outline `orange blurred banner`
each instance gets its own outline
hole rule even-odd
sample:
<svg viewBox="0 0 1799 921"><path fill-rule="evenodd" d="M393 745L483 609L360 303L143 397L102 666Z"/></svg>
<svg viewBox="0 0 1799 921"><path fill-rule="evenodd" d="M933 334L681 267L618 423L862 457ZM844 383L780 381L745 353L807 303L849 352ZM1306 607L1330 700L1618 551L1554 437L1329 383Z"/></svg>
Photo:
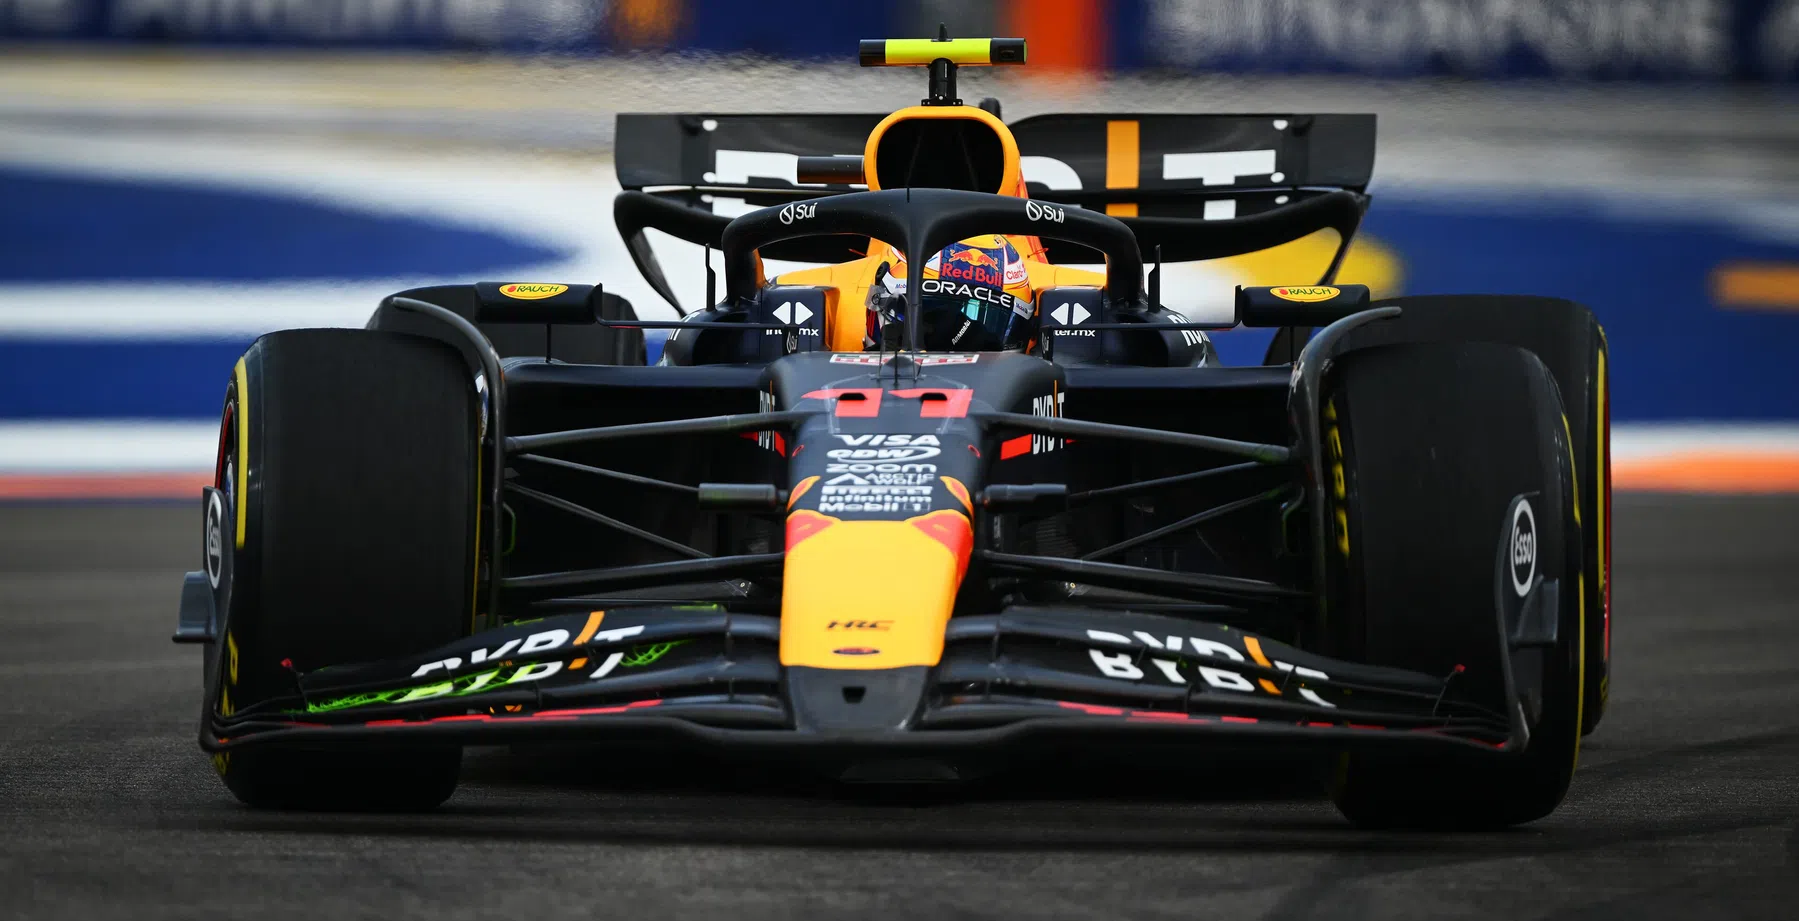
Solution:
<svg viewBox="0 0 1799 921"><path fill-rule="evenodd" d="M1097 70L1107 65L1108 30L1102 0L1007 0L1001 13L1001 35L1023 37L1027 43L1027 63L1032 71L1088 72Z"/></svg>
<svg viewBox="0 0 1799 921"><path fill-rule="evenodd" d="M1722 307L1743 309L1799 309L1799 264L1781 263L1731 263L1715 268L1711 279L1714 299Z"/></svg>
<svg viewBox="0 0 1799 921"><path fill-rule="evenodd" d="M54 473L35 475L0 475L0 500L86 500L189 499L198 503L203 487L212 485L212 474L203 472L180 473L108 474Z"/></svg>
<svg viewBox="0 0 1799 921"><path fill-rule="evenodd" d="M1749 452L1684 452L1665 456L1613 460L1613 486L1620 491L1680 492L1696 493L1766 494L1799 492L1799 457L1792 454Z"/></svg>

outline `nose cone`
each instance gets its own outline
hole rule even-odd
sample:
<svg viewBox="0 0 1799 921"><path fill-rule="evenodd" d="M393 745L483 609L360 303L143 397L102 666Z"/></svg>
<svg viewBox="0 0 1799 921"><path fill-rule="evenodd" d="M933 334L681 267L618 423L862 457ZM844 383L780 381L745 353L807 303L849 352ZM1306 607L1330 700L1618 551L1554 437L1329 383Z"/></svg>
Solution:
<svg viewBox="0 0 1799 921"><path fill-rule="evenodd" d="M903 520L845 521L802 509L790 515L784 577L780 653L783 665L836 670L865 671L936 665L943 651L944 633L968 558L973 536L968 519L957 511L937 511Z"/></svg>
<svg viewBox="0 0 1799 921"><path fill-rule="evenodd" d="M801 509L789 516L783 596L780 654L797 729L833 733L883 732L906 728L921 707L931 669L942 657L945 631L973 541L969 519L958 512L941 510L902 520L844 520Z"/></svg>

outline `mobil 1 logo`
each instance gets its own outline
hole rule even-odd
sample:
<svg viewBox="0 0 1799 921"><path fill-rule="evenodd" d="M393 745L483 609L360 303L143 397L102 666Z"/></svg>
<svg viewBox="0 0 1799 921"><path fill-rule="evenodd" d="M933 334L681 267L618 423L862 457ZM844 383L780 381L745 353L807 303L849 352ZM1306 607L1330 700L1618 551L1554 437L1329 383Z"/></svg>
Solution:
<svg viewBox="0 0 1799 921"><path fill-rule="evenodd" d="M893 486L827 485L822 487L818 511L823 514L838 515L849 513L890 514L912 516L931 511L933 487L929 485L907 486Z"/></svg>

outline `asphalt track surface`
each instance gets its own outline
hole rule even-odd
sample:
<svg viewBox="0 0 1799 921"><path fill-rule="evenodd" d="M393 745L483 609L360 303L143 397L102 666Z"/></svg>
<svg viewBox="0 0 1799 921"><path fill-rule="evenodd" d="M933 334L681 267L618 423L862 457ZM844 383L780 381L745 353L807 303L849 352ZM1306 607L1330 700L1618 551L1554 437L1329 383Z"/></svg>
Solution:
<svg viewBox="0 0 1799 921"><path fill-rule="evenodd" d="M1477 835L1372 834L1351 829L1319 795L1310 772L1273 765L1146 765L1144 773L1043 772L956 796L890 801L714 763L636 765L609 752L570 752L553 759L493 749L470 753L461 790L443 810L424 816L269 814L239 807L194 744L200 652L170 645L179 573L198 560L199 510L183 505L0 505L0 918L813 918L1322 918L1799 919L1799 513L1799 498L1621 496L1616 509L1616 674L1611 715L1588 744L1568 802L1550 818L1508 833Z"/></svg>

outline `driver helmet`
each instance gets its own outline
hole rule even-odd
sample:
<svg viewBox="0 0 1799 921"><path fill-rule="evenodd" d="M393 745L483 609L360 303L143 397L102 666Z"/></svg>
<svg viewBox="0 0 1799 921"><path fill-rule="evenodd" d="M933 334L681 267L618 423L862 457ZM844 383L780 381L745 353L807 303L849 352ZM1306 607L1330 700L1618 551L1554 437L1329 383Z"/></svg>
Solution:
<svg viewBox="0 0 1799 921"><path fill-rule="evenodd" d="M1016 248L1003 235L984 235L951 244L926 262L920 294L921 324L918 343L928 351L991 351L1024 349L1033 334L1034 303L1025 263ZM896 348L904 344L903 329L906 310L907 267L903 255L890 247L893 260L869 290L868 347Z"/></svg>

